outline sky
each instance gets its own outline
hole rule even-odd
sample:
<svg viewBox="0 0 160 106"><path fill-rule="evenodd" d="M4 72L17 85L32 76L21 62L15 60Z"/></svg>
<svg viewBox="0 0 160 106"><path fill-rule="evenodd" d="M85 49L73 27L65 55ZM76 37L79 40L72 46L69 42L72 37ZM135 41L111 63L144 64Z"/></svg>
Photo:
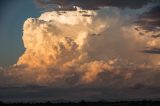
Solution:
<svg viewBox="0 0 160 106"><path fill-rule="evenodd" d="M25 0L16 0L12 1L6 0L1 0L0 7L0 49L0 100L8 102L47 101L59 102L66 101L72 101L89 100L93 101L104 100L110 101L129 100L160 100L160 77L160 21L160 4L159 0L125 0L121 1L113 0Z"/></svg>
<svg viewBox="0 0 160 106"><path fill-rule="evenodd" d="M11 1L1 0L0 5L1 10L0 11L1 14L0 19L0 37L1 35L0 44L0 48L4 49L0 51L0 65L6 67L12 65L16 63L19 56L23 53L24 49L23 43L22 40L22 29L24 21L28 18L34 16L32 17L37 17L40 15L41 11L41 9L37 6L34 4L33 0L26 0L28 1L20 0Z"/></svg>

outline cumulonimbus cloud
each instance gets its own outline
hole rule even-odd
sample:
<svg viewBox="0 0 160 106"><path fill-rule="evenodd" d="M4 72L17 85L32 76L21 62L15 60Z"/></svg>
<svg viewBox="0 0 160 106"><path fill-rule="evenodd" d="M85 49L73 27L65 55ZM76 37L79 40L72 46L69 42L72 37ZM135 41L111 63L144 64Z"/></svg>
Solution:
<svg viewBox="0 0 160 106"><path fill-rule="evenodd" d="M154 76L155 74L159 74L158 70L159 66L159 56L151 56L149 57L138 51L147 45L150 40L151 39L140 36L139 31L134 30L136 26L134 22L137 17L136 15L139 14L139 15L147 11L150 6L142 8L138 10L133 9L125 10L120 10L116 8L104 8L100 10L95 11L91 10L82 10L77 7L76 11L63 11L55 12L57 11L46 12L42 14L39 18L29 18L24 22L23 31L23 38L24 46L26 49L15 65L7 69L1 69L1 74L0 81L1 85L11 85L18 84L22 85L29 84L45 85L50 86L77 86L81 85L88 86L97 86L101 84L105 86L121 86L118 84L123 82L122 86L128 86L133 85L138 83L149 84L145 81L150 79L150 83L156 86L154 77L150 77L150 75ZM131 10L131 14L129 14Z"/></svg>

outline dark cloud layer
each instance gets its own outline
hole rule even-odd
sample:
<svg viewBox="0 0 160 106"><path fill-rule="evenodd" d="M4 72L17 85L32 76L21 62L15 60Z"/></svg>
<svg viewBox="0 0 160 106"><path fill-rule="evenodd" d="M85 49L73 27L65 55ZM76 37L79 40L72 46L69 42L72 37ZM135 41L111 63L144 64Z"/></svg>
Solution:
<svg viewBox="0 0 160 106"><path fill-rule="evenodd" d="M110 87L106 88L55 88L39 86L27 86L25 87L10 87L0 88L0 91L1 95L0 100L7 102L13 102L18 101L22 102L33 101L31 102L41 101L41 102L50 100L52 102L61 102L74 101L86 100L90 101L109 100L129 100L146 99L150 99L159 100L159 93L156 92L160 92L159 87L148 87L150 86L144 87L125 88L121 89L121 88L114 89Z"/></svg>
<svg viewBox="0 0 160 106"><path fill-rule="evenodd" d="M160 30L160 29L157 28L160 27L160 5L157 5L157 6L153 8L149 11L145 13L140 16L138 22L137 23L143 28L147 31L155 31ZM153 35L152 37L156 37L156 34L155 36Z"/></svg>
<svg viewBox="0 0 160 106"><path fill-rule="evenodd" d="M41 6L46 7L55 5L59 5L63 7L62 8L65 10L68 9L66 10L73 8L73 6L77 6L82 8L83 9L91 9L89 10L97 9L101 7L110 6L124 8L140 8L146 4L150 2L153 2L157 0L46 0L48 1L44 0L36 0L37 4L39 4Z"/></svg>

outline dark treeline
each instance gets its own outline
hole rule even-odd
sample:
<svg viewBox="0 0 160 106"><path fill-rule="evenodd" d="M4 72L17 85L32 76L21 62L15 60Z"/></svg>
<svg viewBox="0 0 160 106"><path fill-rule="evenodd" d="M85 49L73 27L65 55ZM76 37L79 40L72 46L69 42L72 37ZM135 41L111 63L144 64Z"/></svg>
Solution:
<svg viewBox="0 0 160 106"><path fill-rule="evenodd" d="M0 106L4 105L17 106L17 105L20 106L26 106L30 105L39 106L43 105L46 106L67 106L65 105L74 106L160 106L160 101L127 101L111 102L102 101L96 102L90 102L82 101L78 103L73 102L57 103L47 102L31 103L6 103L0 102Z"/></svg>

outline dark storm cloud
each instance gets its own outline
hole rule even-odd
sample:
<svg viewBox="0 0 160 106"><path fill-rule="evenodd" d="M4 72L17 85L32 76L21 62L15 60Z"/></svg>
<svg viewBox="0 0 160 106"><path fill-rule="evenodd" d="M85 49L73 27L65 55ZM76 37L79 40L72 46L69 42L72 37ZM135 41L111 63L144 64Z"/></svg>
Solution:
<svg viewBox="0 0 160 106"><path fill-rule="evenodd" d="M36 0L37 4L38 4L43 7L53 6L53 8L56 4L57 5L63 6L61 7L65 10L69 8L69 9L72 8L74 7L72 6L77 6L82 8L83 9L91 9L89 10L99 9L101 7L109 6L123 8L140 8L146 4L150 2L153 2L157 0Z"/></svg>
<svg viewBox="0 0 160 106"><path fill-rule="evenodd" d="M28 86L30 87L18 87L0 88L0 92L1 96L0 99L1 101L10 102L26 102L30 101L34 102L39 101L43 102L44 101L59 102L76 101L85 100L89 101L108 100L128 100L133 99L131 100L142 99L159 99L159 96L158 96L160 93L159 87L143 87L140 89L122 88L113 88L109 87L105 88L59 88L32 86Z"/></svg>
<svg viewBox="0 0 160 106"><path fill-rule="evenodd" d="M160 26L160 4L158 5L157 6L152 8L149 12L146 12L140 16L138 21L137 22L141 28L145 29L147 31L156 31L160 30L159 28ZM153 38L156 38L160 36L160 35L152 35Z"/></svg>

